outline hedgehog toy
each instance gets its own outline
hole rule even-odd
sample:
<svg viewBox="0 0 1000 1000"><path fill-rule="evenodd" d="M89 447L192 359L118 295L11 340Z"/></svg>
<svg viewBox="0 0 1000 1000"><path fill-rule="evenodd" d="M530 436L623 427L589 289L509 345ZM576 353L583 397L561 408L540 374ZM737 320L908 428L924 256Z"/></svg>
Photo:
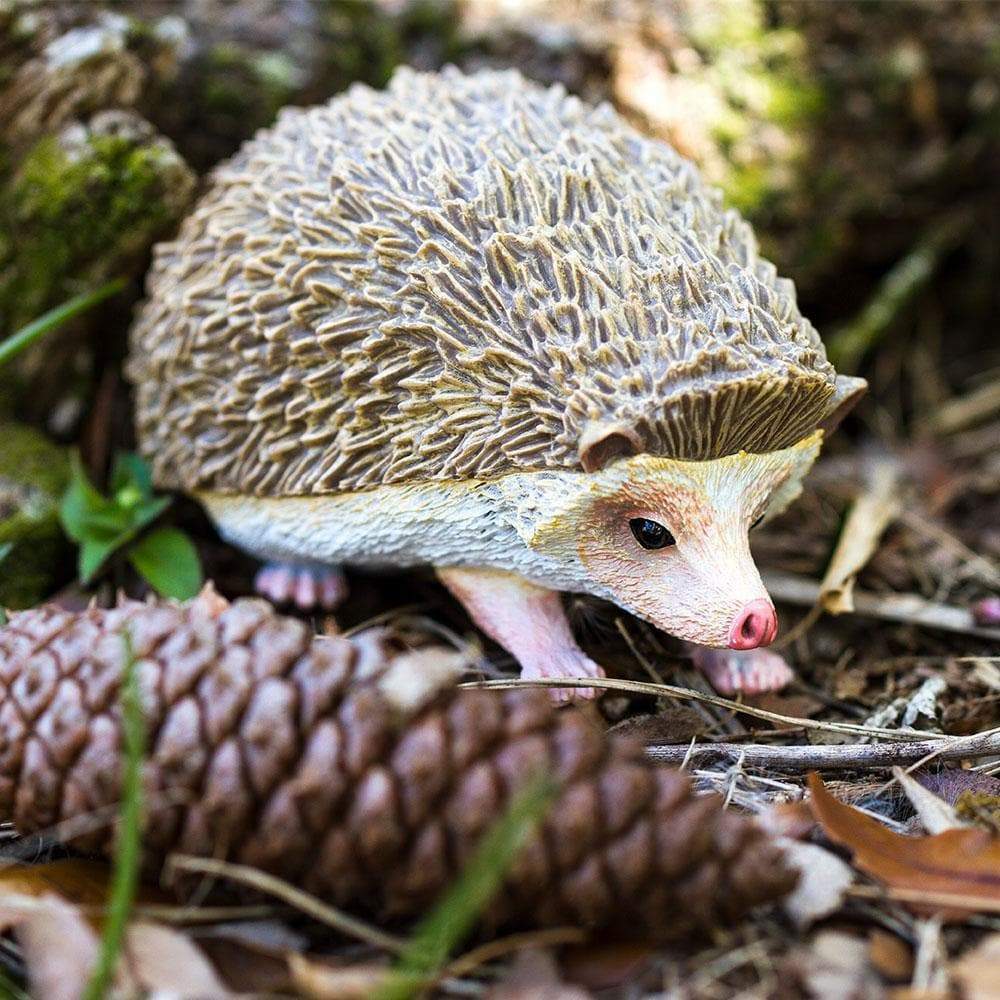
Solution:
<svg viewBox="0 0 1000 1000"><path fill-rule="evenodd" d="M702 648L695 657L719 691L779 688L792 676L784 662L764 649L777 632L776 614L749 552L748 530L792 501L828 432L864 391L863 380L835 375L814 327L798 312L793 284L759 256L751 229L673 148L643 137L608 106L589 107L557 86L546 89L511 71L465 75L452 68L434 75L400 69L383 93L358 85L321 107L289 109L214 172L207 192L174 241L157 247L143 307L132 332L129 375L136 388L138 438L160 485L189 492L206 507L223 537L266 562L256 586L274 599L332 608L346 592L340 568L431 566L480 627L516 657L525 677L596 677L603 671L575 644L558 593L581 592L601 597Z"/></svg>

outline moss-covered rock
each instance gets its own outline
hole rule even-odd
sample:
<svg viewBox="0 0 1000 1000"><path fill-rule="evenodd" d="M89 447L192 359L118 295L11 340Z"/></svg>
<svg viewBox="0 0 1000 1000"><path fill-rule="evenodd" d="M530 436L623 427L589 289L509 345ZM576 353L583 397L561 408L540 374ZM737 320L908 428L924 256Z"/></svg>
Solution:
<svg viewBox="0 0 1000 1000"><path fill-rule="evenodd" d="M10 331L75 293L98 286L114 274L134 274L144 265L150 245L173 225L186 208L194 191L194 176L170 144L133 112L109 111L99 113L86 125L72 123L55 136L44 136L30 147L12 178L0 193L0 330Z"/></svg>
<svg viewBox="0 0 1000 1000"><path fill-rule="evenodd" d="M58 504L69 480L69 461L65 451L34 430L14 423L0 423L0 607L23 608L38 603L48 594L56 576L66 546L58 521Z"/></svg>

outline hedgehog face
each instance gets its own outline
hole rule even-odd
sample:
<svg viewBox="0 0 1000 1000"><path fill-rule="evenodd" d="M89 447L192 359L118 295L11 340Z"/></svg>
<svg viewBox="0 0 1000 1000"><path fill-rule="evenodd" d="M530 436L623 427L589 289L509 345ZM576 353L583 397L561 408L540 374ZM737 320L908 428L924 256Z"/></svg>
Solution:
<svg viewBox="0 0 1000 1000"><path fill-rule="evenodd" d="M641 455L617 460L605 469L589 474L567 508L552 516L548 526L539 525L529 544L536 550L554 554L567 544L569 530L575 534L577 556L591 593L607 598L677 637L704 645L747 649L771 643L777 632L775 612L750 553L748 530L784 509L799 493L801 480L817 456L822 435L819 431L790 448L761 455L743 453L709 461L689 462Z"/></svg>
<svg viewBox="0 0 1000 1000"><path fill-rule="evenodd" d="M821 435L817 434L790 448L762 455L739 454L705 462L685 462L642 456L621 460L599 475L593 499L583 502L579 553L581 562L596 583L606 588L615 602L678 637L705 645L747 649L769 644L778 633L775 612L750 553L748 530L783 509L799 493L801 480L818 453Z"/></svg>

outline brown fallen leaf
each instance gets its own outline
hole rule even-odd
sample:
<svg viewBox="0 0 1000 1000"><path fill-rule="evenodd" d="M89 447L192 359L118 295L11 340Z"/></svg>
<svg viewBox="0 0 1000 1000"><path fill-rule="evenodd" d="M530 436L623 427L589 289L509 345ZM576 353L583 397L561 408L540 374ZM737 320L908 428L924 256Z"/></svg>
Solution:
<svg viewBox="0 0 1000 1000"><path fill-rule="evenodd" d="M932 836L909 837L896 834L871 817L841 802L829 793L816 772L809 775L812 809L827 835L833 841L850 849L858 867L890 887L948 897L948 909L960 911L1000 911L1000 838L982 829L952 829ZM919 895L910 897L919 904Z"/></svg>
<svg viewBox="0 0 1000 1000"><path fill-rule="evenodd" d="M898 496L899 470L895 462L888 458L879 457L872 460L868 472L868 487L856 499L845 522L821 584L820 603L827 612L836 615L854 610L853 591L855 580L876 550L881 536L898 512L899 501Z"/></svg>
<svg viewBox="0 0 1000 1000"><path fill-rule="evenodd" d="M902 983L911 980L914 968L914 956L912 947L898 936L880 928L874 928L869 932L868 955L870 963L882 977L893 983Z"/></svg>
<svg viewBox="0 0 1000 1000"><path fill-rule="evenodd" d="M107 897L112 868L107 863L78 859L61 859L41 864L16 863L0 869L0 899L9 893L37 898L48 895L54 895L69 903L84 907L103 906Z"/></svg>
<svg viewBox="0 0 1000 1000"><path fill-rule="evenodd" d="M589 942L584 944L570 946L561 952L561 963L566 978L574 984L594 991L618 988L638 977L649 964L655 951L647 945L630 942L614 942L606 944Z"/></svg>
<svg viewBox="0 0 1000 1000"><path fill-rule="evenodd" d="M68 903L84 908L86 918L95 926L100 924L100 910L105 905L112 876L111 865L104 862L73 858L67 858L43 863L12 863L0 867L0 904L8 893L35 898L53 895ZM136 900L137 904L158 904L170 902L172 898L155 886L140 886Z"/></svg>

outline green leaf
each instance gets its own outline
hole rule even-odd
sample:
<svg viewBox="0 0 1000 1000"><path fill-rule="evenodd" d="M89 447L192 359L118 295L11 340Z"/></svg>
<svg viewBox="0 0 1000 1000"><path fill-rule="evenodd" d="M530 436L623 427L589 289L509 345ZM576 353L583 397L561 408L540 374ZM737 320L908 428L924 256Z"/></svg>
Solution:
<svg viewBox="0 0 1000 1000"><path fill-rule="evenodd" d="M555 796L557 787L548 774L540 772L515 794L506 812L483 836L468 864L457 880L418 927L402 955L389 981L378 994L378 1000L405 1000L425 989L442 968L455 947L467 935L481 912L498 890L517 853L542 818Z"/></svg>
<svg viewBox="0 0 1000 1000"><path fill-rule="evenodd" d="M68 536L80 545L78 572L82 583L90 583L109 557L134 539L171 504L170 497L151 497L145 465L137 456L122 456L126 460L116 462L116 475L121 486L120 493L132 490L124 505L102 495L90 481L78 455L73 455L71 480L60 504L60 520Z"/></svg>
<svg viewBox="0 0 1000 1000"><path fill-rule="evenodd" d="M89 480L78 455L74 454L72 458L70 482L60 504L60 520L68 536L78 542L82 542L96 531L107 533L124 531L127 526L127 520L121 517L112 503L100 494Z"/></svg>
<svg viewBox="0 0 1000 1000"><path fill-rule="evenodd" d="M79 295L47 312L0 343L0 366L12 359L44 335L56 329L64 323L115 294L124 287L124 279L119 278L109 282L97 290Z"/></svg>
<svg viewBox="0 0 1000 1000"><path fill-rule="evenodd" d="M118 536L114 536L109 540L104 540L91 536L81 540L78 556L78 573L81 583L86 585L91 583L105 562L119 547Z"/></svg>
<svg viewBox="0 0 1000 1000"><path fill-rule="evenodd" d="M128 550L128 558L135 568L157 592L163 596L183 600L195 597L201 587L203 577L197 550L185 533L175 528L159 528L139 541Z"/></svg>
<svg viewBox="0 0 1000 1000"><path fill-rule="evenodd" d="M120 504L119 494L132 494L143 500L150 500L153 496L152 472L148 464L136 453L121 453L116 458L112 472L110 486L112 495Z"/></svg>

